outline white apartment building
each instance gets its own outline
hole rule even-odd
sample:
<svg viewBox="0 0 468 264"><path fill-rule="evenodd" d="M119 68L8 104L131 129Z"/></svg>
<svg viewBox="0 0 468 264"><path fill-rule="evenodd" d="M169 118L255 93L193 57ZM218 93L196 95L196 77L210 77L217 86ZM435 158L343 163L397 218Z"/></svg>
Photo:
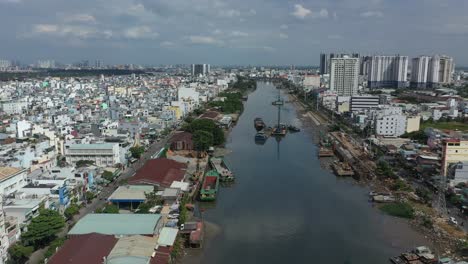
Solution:
<svg viewBox="0 0 468 264"><path fill-rule="evenodd" d="M359 111L378 107L380 102L380 98L379 96L367 95L361 95L357 96L352 96L350 100L350 111Z"/></svg>
<svg viewBox="0 0 468 264"><path fill-rule="evenodd" d="M421 57L413 58L412 60L411 79L410 86L416 88L426 88L426 84L428 79L429 65L431 58L432 57L426 56L419 56Z"/></svg>
<svg viewBox="0 0 468 264"><path fill-rule="evenodd" d="M359 58L351 58L346 56L342 58L334 58L330 60L330 90L336 92L338 96L351 96L357 94L358 90L359 63Z"/></svg>
<svg viewBox="0 0 468 264"><path fill-rule="evenodd" d="M319 88L320 86L320 75L305 75L303 81L303 86L306 87L307 90L310 90L315 88Z"/></svg>
<svg viewBox="0 0 468 264"><path fill-rule="evenodd" d="M398 137L406 132L407 118L403 113L401 107L398 107L385 105L380 107L379 109L370 109L367 113L370 120L373 120L373 125L375 129L375 134L379 136L390 137Z"/></svg>
<svg viewBox="0 0 468 264"><path fill-rule="evenodd" d="M452 82L452 75L454 67L453 58L446 56L433 55L432 57L428 56L422 56L412 59L411 87L418 88L434 88L441 84L447 84Z"/></svg>
<svg viewBox="0 0 468 264"><path fill-rule="evenodd" d="M0 167L0 194L7 196L19 190L24 187L27 183L26 179L27 177L27 170L22 168L10 167Z"/></svg>
<svg viewBox="0 0 468 264"><path fill-rule="evenodd" d="M368 58L367 62L368 88L379 88L386 87L395 88L406 87L406 81L408 69L408 57L396 55L397 56L372 56Z"/></svg>
<svg viewBox="0 0 468 264"><path fill-rule="evenodd" d="M81 160L90 160L94 162L94 165L101 167L111 167L120 162L120 156L119 145L116 143L104 143L100 144L73 144L65 146L65 156L68 163L74 164Z"/></svg>
<svg viewBox="0 0 468 264"><path fill-rule="evenodd" d="M452 76L454 69L454 65L453 58L451 57L446 56L442 56L440 57L439 68L439 83L443 84L447 84L452 83L453 79Z"/></svg>
<svg viewBox="0 0 468 264"><path fill-rule="evenodd" d="M27 110L28 104L26 101L8 101L2 103L2 110L7 114L13 115L16 114L21 114L25 112Z"/></svg>

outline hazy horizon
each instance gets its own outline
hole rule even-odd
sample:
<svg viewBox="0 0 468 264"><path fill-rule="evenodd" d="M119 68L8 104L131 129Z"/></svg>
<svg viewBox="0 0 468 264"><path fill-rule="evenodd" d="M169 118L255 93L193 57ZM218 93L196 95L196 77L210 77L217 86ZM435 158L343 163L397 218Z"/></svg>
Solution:
<svg viewBox="0 0 468 264"><path fill-rule="evenodd" d="M357 52L363 54L400 54L412 57L421 55L444 54L454 57L456 65L468 65L468 53L464 52L468 41L468 18L464 14L468 8L468 2L425 0L408 1L368 0L268 1L264 0L240 1L210 0L187 1L179 0L116 0L111 2L100 0L65 1L57 0L0 0L0 21L2 49L0 49L0 59L16 59L26 63L32 63L42 59L52 59L59 62L68 63L88 59L92 64L94 59L102 60L106 64L175 64L208 63L215 65L318 65L320 52Z"/></svg>

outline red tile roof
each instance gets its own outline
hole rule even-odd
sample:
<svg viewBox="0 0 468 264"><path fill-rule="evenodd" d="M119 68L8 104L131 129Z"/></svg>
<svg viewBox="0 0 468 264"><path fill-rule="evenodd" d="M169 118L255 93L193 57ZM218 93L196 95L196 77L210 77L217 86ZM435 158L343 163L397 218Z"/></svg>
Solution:
<svg viewBox="0 0 468 264"><path fill-rule="evenodd" d="M138 170L136 174L129 179L129 184L143 184L158 185L164 187L170 187L173 181L181 181L184 177L187 166L186 164L165 158L159 158L157 159L148 160L142 168Z"/></svg>
<svg viewBox="0 0 468 264"><path fill-rule="evenodd" d="M170 253L172 249L169 247L158 247L158 248L155 253L155 256L151 258L150 264L168 264L170 260Z"/></svg>
<svg viewBox="0 0 468 264"><path fill-rule="evenodd" d="M107 257L118 240L112 235L105 235L94 233L90 233L91 234L73 236L66 241L56 254L52 256L48 263L49 264L80 264L84 263L91 264L103 264L103 257Z"/></svg>
<svg viewBox="0 0 468 264"><path fill-rule="evenodd" d="M176 133L171 137L170 142L185 141L192 141L192 134L188 132L180 132Z"/></svg>

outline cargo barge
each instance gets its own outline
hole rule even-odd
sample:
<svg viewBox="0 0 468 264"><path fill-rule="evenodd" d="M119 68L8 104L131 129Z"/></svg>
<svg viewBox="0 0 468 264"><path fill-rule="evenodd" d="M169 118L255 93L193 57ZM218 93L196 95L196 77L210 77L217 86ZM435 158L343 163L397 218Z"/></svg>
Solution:
<svg viewBox="0 0 468 264"><path fill-rule="evenodd" d="M223 157L215 157L210 159L210 163L212 168L219 174L220 180L222 182L231 182L235 180L234 175L233 173L227 165Z"/></svg>
<svg viewBox="0 0 468 264"><path fill-rule="evenodd" d="M211 170L207 172L206 172L203 183L201 187L200 194L200 200L203 201L214 201L216 198L219 186L219 175L215 170Z"/></svg>

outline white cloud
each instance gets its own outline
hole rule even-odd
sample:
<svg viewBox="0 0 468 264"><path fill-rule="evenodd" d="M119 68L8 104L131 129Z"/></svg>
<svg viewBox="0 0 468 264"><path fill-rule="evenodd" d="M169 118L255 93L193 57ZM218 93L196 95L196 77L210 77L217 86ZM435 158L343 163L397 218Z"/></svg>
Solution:
<svg viewBox="0 0 468 264"><path fill-rule="evenodd" d="M54 33L58 31L59 29L58 25L50 24L35 24L37 25L33 25L33 32L36 33Z"/></svg>
<svg viewBox="0 0 468 264"><path fill-rule="evenodd" d="M269 52L274 52L276 49L270 46L264 46L260 49L264 49L262 50Z"/></svg>
<svg viewBox="0 0 468 264"><path fill-rule="evenodd" d="M303 19L312 13L312 11L308 9L303 7L303 6L299 4L295 4L294 7L294 12L292 12L292 15L299 19Z"/></svg>
<svg viewBox="0 0 468 264"><path fill-rule="evenodd" d="M366 11L368 12L364 12L360 14L360 16L365 18L376 17L382 17L385 15L380 11Z"/></svg>
<svg viewBox="0 0 468 264"><path fill-rule="evenodd" d="M333 12L333 19L336 20L338 19L338 16L336 12Z"/></svg>
<svg viewBox="0 0 468 264"><path fill-rule="evenodd" d="M153 31L150 27L146 26L136 26L138 27L133 27L125 29L123 32L123 37L131 39L153 39L158 37L159 35L158 33Z"/></svg>
<svg viewBox="0 0 468 264"><path fill-rule="evenodd" d="M288 29L288 25L284 24L283 23L280 27L280 29L285 29L283 30Z"/></svg>
<svg viewBox="0 0 468 264"><path fill-rule="evenodd" d="M255 9L250 9L249 12L250 15L256 15L257 13Z"/></svg>
<svg viewBox="0 0 468 264"><path fill-rule="evenodd" d="M241 15L240 11L232 9L228 9L230 10L220 10L218 14L221 17L228 17L226 18L239 17Z"/></svg>
<svg viewBox="0 0 468 264"><path fill-rule="evenodd" d="M95 17L89 14L88 14L82 13L84 14L76 14L64 17L64 21L69 22L75 22L92 23L96 23L96 21Z"/></svg>
<svg viewBox="0 0 468 264"><path fill-rule="evenodd" d="M299 4L295 4L297 5L294 5L294 12L290 13L294 16L299 19L305 19L306 17L319 18L327 18L329 17L329 13L327 9L322 8L321 10L317 12L313 12L312 10L306 8Z"/></svg>
<svg viewBox="0 0 468 264"><path fill-rule="evenodd" d="M170 41L164 41L160 43L160 46L165 47L174 47L175 45L176 44Z"/></svg>
<svg viewBox="0 0 468 264"><path fill-rule="evenodd" d="M341 39L344 38L340 35L336 34L331 34L333 35L328 35L328 39Z"/></svg>
<svg viewBox="0 0 468 264"><path fill-rule="evenodd" d="M240 31L232 31L230 35L230 36L235 37L248 37L249 35L248 33Z"/></svg>
<svg viewBox="0 0 468 264"><path fill-rule="evenodd" d="M82 39L86 39L95 37L99 37L98 30L92 27L83 26L69 25L44 24L43 24L37 24L33 25L32 32L29 36L39 35L44 34L56 36L61 37L74 37Z"/></svg>
<svg viewBox="0 0 468 264"><path fill-rule="evenodd" d="M288 35L283 33L281 33L280 32L279 37L283 39L288 39Z"/></svg>
<svg viewBox="0 0 468 264"><path fill-rule="evenodd" d="M188 38L191 43L196 44L200 44L215 45L219 45L223 43L222 41L209 36L189 36Z"/></svg>

